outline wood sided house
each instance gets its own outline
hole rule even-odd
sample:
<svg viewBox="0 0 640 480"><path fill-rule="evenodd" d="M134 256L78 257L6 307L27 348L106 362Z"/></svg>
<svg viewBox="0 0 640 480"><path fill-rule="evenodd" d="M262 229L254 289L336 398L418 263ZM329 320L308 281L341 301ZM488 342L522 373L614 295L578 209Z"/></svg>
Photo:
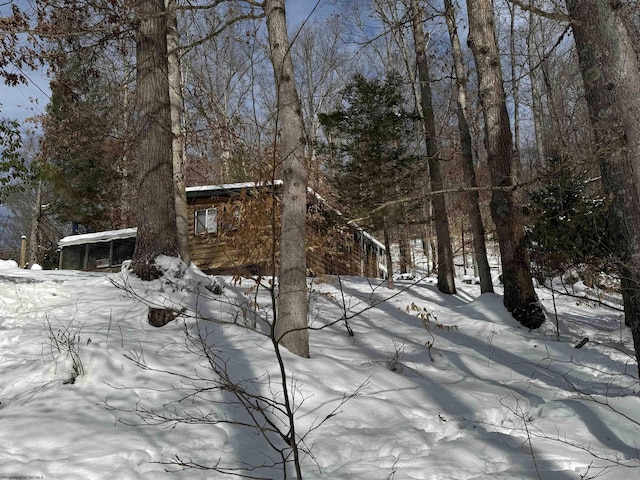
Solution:
<svg viewBox="0 0 640 480"><path fill-rule="evenodd" d="M210 186L187 187L187 199L190 215L189 247L192 262L206 273L221 274L272 274L274 258L277 265L277 245L273 245L274 232L279 232L279 201L277 193L283 183L279 181L272 185L245 183ZM386 262L384 245L362 229L349 223L319 195L310 189L308 197L307 264L309 275L333 274L378 277L386 276ZM104 270L117 268L126 260L132 257L135 244L136 228L69 236L59 241L60 269Z"/></svg>

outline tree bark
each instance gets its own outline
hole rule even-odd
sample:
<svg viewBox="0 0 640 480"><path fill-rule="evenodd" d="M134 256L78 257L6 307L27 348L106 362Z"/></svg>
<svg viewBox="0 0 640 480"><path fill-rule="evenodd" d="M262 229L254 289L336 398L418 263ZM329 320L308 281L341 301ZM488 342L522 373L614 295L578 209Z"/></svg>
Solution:
<svg viewBox="0 0 640 480"><path fill-rule="evenodd" d="M546 157L543 130L543 107L542 96L540 92L539 79L537 68L535 64L534 45L533 46L535 28L539 23L537 19L532 12L529 12L529 29L527 37L527 42L529 74L531 89L532 112L534 123L534 128L536 148L536 152L537 168L543 168L546 162ZM533 170L533 165L530 165L530 174ZM530 0L531 5L534 0Z"/></svg>
<svg viewBox="0 0 640 480"><path fill-rule="evenodd" d="M40 262L40 257L39 246L41 239L42 209L42 181L37 181L36 194L33 216L31 222L29 240L29 264L32 266Z"/></svg>
<svg viewBox="0 0 640 480"><path fill-rule="evenodd" d="M489 293L494 291L487 254L485 231L481 213L479 193L476 189L477 183L473 159L473 149L472 138L468 122L467 103L467 77L465 73L463 57L458 33L454 7L451 0L444 0L445 15L451 43L456 80L455 85L457 96L457 111L458 129L460 134L461 150L461 159L464 182L464 187L469 188L466 194L466 198L468 205L468 217L472 233L474 254L476 259L481 288L481 293Z"/></svg>
<svg viewBox="0 0 640 480"><path fill-rule="evenodd" d="M412 273L413 269L412 257L410 240L406 229L402 229L404 230L400 234L399 242L400 258L400 273L403 274Z"/></svg>
<svg viewBox="0 0 640 480"><path fill-rule="evenodd" d="M432 103L431 80L427 58L425 37L422 25L425 21L425 15L417 0L411 0L412 18L412 28L421 98L420 105L425 132L425 136L430 178L430 185L433 192L443 191L444 183L441 168L440 150L436 138L435 118ZM452 294L456 293L455 282L454 265L446 203L444 194L433 194L432 201L436 230L438 254L438 288L442 293Z"/></svg>
<svg viewBox="0 0 640 480"><path fill-rule="evenodd" d="M304 148L306 143L301 104L295 82L294 72L286 23L285 0L265 0L263 6L266 16L270 56L273 67L277 96L277 126L280 139L279 155L282 160L283 176L282 220L280 242L280 267L277 318L275 322L275 334L280 344L299 356L309 357L309 336L307 320L308 302L307 297L305 235L307 207L307 168Z"/></svg>
<svg viewBox="0 0 640 480"><path fill-rule="evenodd" d="M467 6L470 29L468 41L474 56L478 77L480 102L482 107L485 126L485 143L493 188L491 204L491 213L496 229L500 249L504 290L504 305L520 323L531 329L540 327L546 318L538 301L531 277L527 252L523 244L524 230L522 213L514 197L514 178L513 173L514 151L502 77L500 57L495 34L495 23L493 9L491 0L467 0Z"/></svg>
<svg viewBox="0 0 640 480"><path fill-rule="evenodd" d="M161 272L154 265L155 259L160 255L177 256L177 248L171 138L171 120L168 81L166 21L164 0L137 0L136 4L139 21L136 40L137 72L137 82L136 91L138 112L136 129L137 157L140 174L138 185L138 228L136 246L132 262L133 272L145 281L160 277Z"/></svg>
<svg viewBox="0 0 640 480"><path fill-rule="evenodd" d="M178 252L181 259L188 265L190 264L189 239L189 212L186 195L185 162L185 130L183 124L183 108L184 102L183 95L179 45L179 40L175 0L166 0L167 10L167 35L169 92L171 115L172 159L173 167L174 190Z"/></svg>
<svg viewBox="0 0 640 480"><path fill-rule="evenodd" d="M594 133L604 188L610 201L610 227L613 231L613 237L620 239L618 255L621 262L621 280L626 324L631 327L638 367L640 373L640 110L640 72L633 44L618 3L599 0L566 0L577 50L589 112Z"/></svg>
<svg viewBox="0 0 640 480"><path fill-rule="evenodd" d="M395 289L394 280L394 275L393 262L391 254L391 245L389 232L386 224L383 228L383 237L385 248L385 255L387 271L387 288L391 290Z"/></svg>
<svg viewBox="0 0 640 480"><path fill-rule="evenodd" d="M516 40L515 36L516 28L515 6L507 1L507 7L510 13L510 30L509 35L510 57L511 85L513 104L513 121L514 129L513 133L514 143L514 149L516 158L515 173L517 175L519 170L520 154L520 121L519 88L519 81L517 77L516 59L517 57Z"/></svg>

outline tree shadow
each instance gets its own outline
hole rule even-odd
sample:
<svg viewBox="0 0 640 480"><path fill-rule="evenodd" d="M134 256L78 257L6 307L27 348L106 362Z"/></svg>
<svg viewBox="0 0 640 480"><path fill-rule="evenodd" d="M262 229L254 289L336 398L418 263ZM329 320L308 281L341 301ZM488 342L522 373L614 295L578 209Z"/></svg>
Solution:
<svg viewBox="0 0 640 480"><path fill-rule="evenodd" d="M541 472L553 472L553 478L564 479L575 478L575 471L563 471L564 460L559 462L536 452L536 444L552 442L569 455L578 448L551 436L545 437L525 432L525 426L531 426L534 431L536 418L528 418L530 408L539 409L546 404L551 392L565 392L572 390L572 381L584 383L587 379L592 379L591 392L601 387L590 373L582 376L574 363L556 371L550 368L555 353L560 358L579 358L583 355L597 364L612 359L599 352L578 351L566 343L550 341L536 333L527 332L514 321L513 326L503 321L496 324L496 318L486 316L481 307L464 312L465 317L517 333L529 340L531 351L540 351L538 363L525 361L505 345L494 344L479 338L476 331L467 333L462 329L452 328L438 332L434 350L436 354L432 366L416 370L409 365L426 365L427 349L422 339L406 337L401 326L408 326L407 333L420 326L421 321L415 315L399 309L397 303L373 299L355 287L347 285L343 290L346 295L356 297L366 306L375 306L375 312L366 318L357 317L349 319L356 339L339 347L357 350L361 355L352 354L351 358L382 358L375 364L378 372L384 368L384 362L375 339L369 342L368 337L377 336L404 339L403 361L407 367L400 374L413 384L405 392L423 395L445 410L462 416L453 420L465 426L465 434L473 437L478 444L489 442L494 446L501 444L500 450L516 464L524 462L523 455ZM467 382L471 385L487 385L494 388L494 409L499 409L514 422L513 433L508 435L500 425L492 425L482 418L483 412L477 412L477 399L468 401L457 393L460 382ZM631 459L635 449L609 429L604 433L613 439L605 445L614 451L611 455L611 464L615 464L617 451ZM590 415L597 415L598 407L592 408L578 400L574 401L581 406L578 413L585 425L597 438L604 425L601 421L592 427L588 424ZM506 383L482 374L491 365L511 371L514 379ZM466 305L464 301L456 302L457 307L451 308L452 303L447 299L441 301L454 318L448 324L455 323L456 308ZM411 298L417 298L431 305L437 303L417 289L411 289ZM494 314L500 319L509 318L497 295L492 301L500 311ZM379 388L366 392L367 397L384 396L390 391ZM466 359L456 351L458 347L475 352L476 356ZM619 361L609 365L615 371L623 366ZM509 401L522 402L522 406L509 407ZM395 321L393 331L389 330L390 318ZM347 359L341 367L347 369L351 360ZM543 451L550 452L558 447L548 447ZM476 366L484 362L486 366L480 370ZM356 409L359 398L352 401ZM339 342L332 339L334 349ZM584 450L593 456L587 445ZM536 473L529 469L533 478ZM529 446L523 451L525 442Z"/></svg>

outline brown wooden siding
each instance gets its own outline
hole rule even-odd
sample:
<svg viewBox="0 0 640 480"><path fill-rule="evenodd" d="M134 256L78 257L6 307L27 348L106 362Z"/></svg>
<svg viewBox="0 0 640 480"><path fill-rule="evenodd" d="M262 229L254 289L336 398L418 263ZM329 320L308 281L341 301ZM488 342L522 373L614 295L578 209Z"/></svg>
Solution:
<svg viewBox="0 0 640 480"><path fill-rule="evenodd" d="M278 263L278 245L273 245L272 239L277 238L279 231L279 208L278 199L272 195L240 192L236 191L230 194L195 196L189 197L189 246L192 260L199 268L208 273L227 274L256 274L271 275L275 273L273 265ZM342 216L322 202L318 197L310 195L307 235L307 266L310 277L331 274L380 277L378 262L385 257L380 250L381 246L360 230L346 223ZM89 238L86 243L76 242L62 247L60 268L87 269L106 268L105 258L109 267L121 264L123 260L130 259L133 252L135 232L116 231L117 237L105 237L103 251L96 250L101 244ZM217 207L218 233L195 234L195 211Z"/></svg>
<svg viewBox="0 0 640 480"><path fill-rule="evenodd" d="M202 270L209 273L254 274L258 273L268 275L273 274L272 249L273 232L279 232L279 225L272 229L272 217L278 222L278 215L271 213L273 197L266 195L241 195L230 196L189 198L190 218L190 232L189 244L192 261ZM378 267L377 246L334 213L320 208L310 208L307 236L307 266L309 275L316 276L326 274L380 276ZM208 208L218 208L218 233L195 234L195 211Z"/></svg>

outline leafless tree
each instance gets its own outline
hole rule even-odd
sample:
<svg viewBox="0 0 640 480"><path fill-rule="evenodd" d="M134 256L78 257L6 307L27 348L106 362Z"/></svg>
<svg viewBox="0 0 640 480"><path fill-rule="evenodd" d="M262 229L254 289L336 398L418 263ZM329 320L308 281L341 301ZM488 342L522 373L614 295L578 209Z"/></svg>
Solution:
<svg viewBox="0 0 640 480"><path fill-rule="evenodd" d="M274 323L275 332L279 342L295 354L305 357L309 357L309 335L307 327L307 297L305 237L307 209L307 162L305 150L305 133L300 100L296 86L289 38L287 30L285 4L284 0L265 0L263 7L266 17L270 55L273 66L277 98L277 132L279 139L279 155L283 170L283 187L280 244L280 260L278 304L278 316Z"/></svg>
<svg viewBox="0 0 640 480"><path fill-rule="evenodd" d="M137 70L136 93L137 120L135 136L137 146L136 159L140 168L138 184L138 226L136 246L132 263L133 270L141 278L146 280L157 278L160 273L154 265L155 259L158 255L178 256L175 211L171 131L171 118L168 77L167 26L166 8L163 0L138 0L136 4L139 17L137 37Z"/></svg>
<svg viewBox="0 0 640 480"><path fill-rule="evenodd" d="M426 20L425 13L418 0L411 0L410 5L413 36L418 79L420 91L420 110L424 128L427 159L429 167L430 186L433 192L443 191L444 183L441 166L440 149L436 136L436 123L432 100L431 81L424 30L423 25ZM438 254L437 284L440 291L449 294L454 294L456 290L455 285L454 266L445 194L434 194L431 199L434 213Z"/></svg>
<svg viewBox="0 0 640 480"><path fill-rule="evenodd" d="M184 104L179 42L178 23L175 0L166 0L167 16L167 29L166 33L168 56L167 60L171 121L172 159L173 166L174 194L178 251L181 258L186 264L190 264L190 258L188 238L189 234L189 213L186 196L185 160L186 152L185 134L183 113L184 109Z"/></svg>
<svg viewBox="0 0 640 480"><path fill-rule="evenodd" d="M636 54L624 17L625 11L621 2L608 2L593 0L566 0L577 50L591 122L596 142L596 146L604 187L610 199L611 222L616 236L620 241L619 256L626 323L632 330L638 368L640 373L640 121L640 71Z"/></svg>
<svg viewBox="0 0 640 480"><path fill-rule="evenodd" d="M515 154L502 78L501 63L494 27L495 23L493 8L491 0L467 0L467 10L469 19L470 31L468 40L474 56L478 78L480 100L483 112L485 128L485 144L493 186L491 206L491 213L496 229L501 256L505 306L520 323L529 328L539 328L545 320L544 312L539 304L533 285L527 253L523 244L524 230L522 212L516 201L514 190L514 166Z"/></svg>
<svg viewBox="0 0 640 480"><path fill-rule="evenodd" d="M452 48L451 52L455 74L455 82L454 87L457 94L457 117L461 148L461 160L464 179L464 186L473 189L477 187L473 153L473 141L469 126L469 116L467 102L467 76L464 66L464 61L459 37L455 9L452 0L444 0L445 16ZM471 226L473 239L473 246L478 269L482 293L493 292L493 287L490 268L488 261L484 226L481 214L479 192L470 189L466 195L469 222Z"/></svg>
<svg viewBox="0 0 640 480"><path fill-rule="evenodd" d="M318 157L317 147L321 132L321 128L317 113L333 109L338 101L340 89L345 85L345 79L350 76L350 61L343 41L344 26L338 17L330 17L322 21L312 19L303 25L292 47L292 53L304 116L304 122L309 145L309 183L315 191L321 192L323 187L321 165L322 159Z"/></svg>

